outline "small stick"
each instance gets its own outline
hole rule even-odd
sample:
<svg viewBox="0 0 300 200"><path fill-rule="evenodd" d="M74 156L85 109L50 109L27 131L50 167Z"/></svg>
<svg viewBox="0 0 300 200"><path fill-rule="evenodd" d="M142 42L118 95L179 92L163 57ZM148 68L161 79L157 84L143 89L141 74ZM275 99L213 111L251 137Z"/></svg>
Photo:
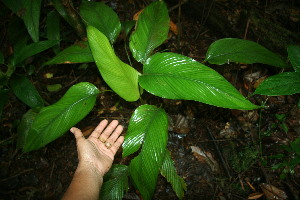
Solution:
<svg viewBox="0 0 300 200"><path fill-rule="evenodd" d="M216 141L210 130L207 126L205 126L207 130L209 136L211 140L212 140L218 155L222 163L224 169L228 178L231 179L231 177L227 164L226 164L222 154Z"/></svg>
<svg viewBox="0 0 300 200"><path fill-rule="evenodd" d="M0 182L4 182L5 181L19 176L23 174L28 172L33 171L33 168L29 168L31 169L27 169L19 173L7 178L1 179L0 178Z"/></svg>
<svg viewBox="0 0 300 200"><path fill-rule="evenodd" d="M174 10L184 4L188 2L188 0L183 0L181 1L177 4L172 7L168 10L170 12Z"/></svg>
<svg viewBox="0 0 300 200"><path fill-rule="evenodd" d="M247 35L249 27L250 21L250 17L247 21L247 22L244 35L243 39L246 40Z"/></svg>

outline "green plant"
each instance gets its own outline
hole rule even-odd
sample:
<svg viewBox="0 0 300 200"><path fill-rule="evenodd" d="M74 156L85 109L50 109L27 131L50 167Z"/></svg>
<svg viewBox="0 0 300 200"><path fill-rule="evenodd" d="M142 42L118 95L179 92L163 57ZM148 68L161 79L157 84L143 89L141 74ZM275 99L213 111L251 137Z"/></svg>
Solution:
<svg viewBox="0 0 300 200"><path fill-rule="evenodd" d="M300 138L297 138L288 145L282 145L281 147L285 152L283 153L274 155L269 157L270 158L279 160L278 164L274 165L273 165L272 169L276 170L278 169L282 169L280 176L280 178L284 179L289 174L294 174L295 172L295 167L299 165L300 163Z"/></svg>
<svg viewBox="0 0 300 200"><path fill-rule="evenodd" d="M95 62L102 77L114 92L127 101L137 101L140 97L143 89L157 96L170 99L193 100L216 106L233 109L249 110L259 108L244 97L222 76L212 69L192 59L182 55L168 52L157 54L154 50L166 40L169 29L169 20L168 11L163 1L156 1L145 8L140 15L135 30L130 36L129 45L133 58L143 66L143 71L139 72L134 68L120 60L115 53L112 46L122 29L122 24L114 11L103 3L83 1L80 7L80 14L83 22L87 27L87 36L88 42L83 41L71 46L60 52L52 59L44 63L44 66L63 63ZM113 166L112 171L106 175L101 196L110 199L121 199L128 188L128 175L132 178L134 186L140 191L144 199L151 199L154 192L159 172L171 183L174 190L179 198L183 197L186 186L182 178L177 175L174 163L169 152L166 147L168 136L167 132L168 124L167 115L163 109L152 105L145 104L138 107L134 112L131 118L123 147L123 157L127 156L139 151L138 155L130 162L129 166L119 165ZM100 92L95 86L89 83L80 83L71 87L61 99L56 103L38 110L29 110L22 118L18 131L19 135L18 146L27 152L41 148L62 135L70 128L87 115L93 107L97 96ZM71 19L57 0L52 0L56 9L71 25ZM131 22L123 23L123 30L127 33L134 24ZM121 173L123 178L116 179ZM55 34L49 34L54 38Z"/></svg>
<svg viewBox="0 0 300 200"><path fill-rule="evenodd" d="M240 39L232 38L227 38L216 41L209 48L207 52L205 60L213 64L224 64L228 62L236 62L248 64L256 63L260 63L278 67L285 68L289 67L280 57L262 46L254 42ZM300 92L300 75L299 71L300 67L300 46L289 46L287 49L289 58L292 65L294 69L294 72L284 72L270 77L263 81L258 87L253 94L268 95L268 96L287 95L295 94Z"/></svg>
<svg viewBox="0 0 300 200"><path fill-rule="evenodd" d="M206 61L215 64L224 64L227 62L237 62L249 64L256 63L260 63L283 68L289 67L280 57L256 43L250 41L230 38L222 39L215 42L209 47L206 57ZM289 59L294 71L290 72L284 72L270 77L263 81L257 88L253 94L258 94L271 96L284 95L291 95L300 92L300 75L299 71L300 67L300 46L288 46L287 50ZM280 159L279 163L271 167L274 169L283 169L280 176L281 178L285 178L289 173L294 174L295 167L300 164L300 140L298 137L296 140L290 143L290 145L282 145L282 147L285 151L285 154L277 154L268 158ZM286 118L286 114L275 114L277 122L271 125L271 129L263 133L264 136L268 136L278 128L282 129L286 134L288 132L288 128L285 122ZM260 142L260 152L261 150L261 137L259 132ZM263 162L266 161L262 159ZM299 108L299 101L298 106Z"/></svg>
<svg viewBox="0 0 300 200"><path fill-rule="evenodd" d="M244 147L241 149L237 151L234 144L232 144L231 147L232 150L229 158L231 166L237 173L243 173L243 172L248 170L256 161L258 157L259 156L258 151L253 145L248 144Z"/></svg>
<svg viewBox="0 0 300 200"><path fill-rule="evenodd" d="M288 127L285 121L286 121L286 115L284 114L275 114L275 117L277 121L276 123L272 123L269 129L269 130L266 131L262 133L264 137L265 136L269 136L275 131L278 129L280 129L284 131L286 134L288 131Z"/></svg>
<svg viewBox="0 0 300 200"><path fill-rule="evenodd" d="M13 47L13 54L7 58L0 52L0 63L3 67L0 71L0 118L2 113L4 105L8 102L8 94L12 92L23 102L35 111L37 112L44 107L44 101L41 97L36 89L29 79L28 77L34 73L34 66L30 64L32 59L36 55L46 50L59 44L59 38L52 37L54 34L48 34L48 40L39 41L39 20L41 1L29 1L31 0L12 1L2 0L3 3L15 13L18 17L14 16L8 25L8 38L10 43ZM20 71L21 68L26 72L25 75L15 73L16 70ZM28 33L30 36L32 41L29 40Z"/></svg>

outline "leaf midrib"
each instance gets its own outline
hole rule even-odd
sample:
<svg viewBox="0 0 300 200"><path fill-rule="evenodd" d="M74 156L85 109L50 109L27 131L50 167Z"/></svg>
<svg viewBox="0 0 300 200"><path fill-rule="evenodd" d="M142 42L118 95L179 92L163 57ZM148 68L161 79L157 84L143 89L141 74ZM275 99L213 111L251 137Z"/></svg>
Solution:
<svg viewBox="0 0 300 200"><path fill-rule="evenodd" d="M212 56L210 57L214 58L226 55L237 54L245 54L245 53L249 54L253 54L253 53L257 54L257 51L235 51L233 52L227 53L223 53ZM268 52L269 54L272 52ZM258 54L261 55L263 54ZM210 59L209 57L208 59Z"/></svg>
<svg viewBox="0 0 300 200"><path fill-rule="evenodd" d="M180 76L176 76L169 74L143 74L142 76L146 75L147 76L155 76L170 77L176 79L174 78L182 79L190 81L194 81L198 83L203 83L201 84L207 85L212 87L216 90L222 92L224 94L230 94L232 93L224 92L225 91L218 88L214 87L216 86L211 85L208 83L195 79L191 79L184 77ZM231 96L235 98L236 100L237 98L237 97L230 95ZM240 102L240 99L239 100Z"/></svg>
<svg viewBox="0 0 300 200"><path fill-rule="evenodd" d="M77 101L73 104L71 105L75 105L81 102L82 101L86 100L86 99L91 97L94 96L98 95L98 93L96 94L94 94L87 97L84 97L84 98ZM47 123L49 124L42 129L47 130L51 124L52 125L55 121L58 121L56 120L60 117L56 117L55 120L54 120L49 123ZM68 110L70 109L67 109L71 107L72 106L68 106L68 107L61 112L60 111L60 116L61 116ZM36 131L35 128L34 130ZM57 116L56 114L55 116Z"/></svg>
<svg viewBox="0 0 300 200"><path fill-rule="evenodd" d="M155 118L156 117L151 117L151 118L148 124L145 129L146 130L149 130L149 128L154 120ZM156 110L154 114L151 116L155 116L158 115L158 117L160 112L161 112L157 107ZM144 138L141 152L142 154L142 150L144 149L144 142L146 134L145 132L144 136L145 134ZM149 108L146 110L151 110ZM153 109L152 107L151 109ZM146 131L148 132L150 131Z"/></svg>
<svg viewBox="0 0 300 200"><path fill-rule="evenodd" d="M154 17L149 19L152 21L151 22L151 24L150 28L148 28L149 31L147 35L145 45L146 43L145 48L145 54L147 55L152 52L151 51L149 52L150 48L151 50L149 43L150 45L150 41L152 41L153 32L156 32L157 28L156 23L157 25L155 18L156 20L158 16L161 16L157 14L161 12L154 12ZM142 27L147 27L147 23L145 22L144 22ZM135 32L135 36L138 40L138 38ZM146 58L141 59L144 61L145 59ZM155 28L155 29L153 28L154 26ZM160 8L159 10L161 10Z"/></svg>

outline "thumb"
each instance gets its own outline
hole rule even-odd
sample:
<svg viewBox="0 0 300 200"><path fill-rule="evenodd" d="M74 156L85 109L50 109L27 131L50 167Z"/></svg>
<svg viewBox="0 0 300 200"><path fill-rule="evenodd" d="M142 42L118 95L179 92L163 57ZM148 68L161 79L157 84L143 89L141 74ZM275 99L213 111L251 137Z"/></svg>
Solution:
<svg viewBox="0 0 300 200"><path fill-rule="evenodd" d="M76 139L76 141L80 138L84 137L80 129L76 128L77 127L73 127L70 129L70 133L71 131L74 135Z"/></svg>

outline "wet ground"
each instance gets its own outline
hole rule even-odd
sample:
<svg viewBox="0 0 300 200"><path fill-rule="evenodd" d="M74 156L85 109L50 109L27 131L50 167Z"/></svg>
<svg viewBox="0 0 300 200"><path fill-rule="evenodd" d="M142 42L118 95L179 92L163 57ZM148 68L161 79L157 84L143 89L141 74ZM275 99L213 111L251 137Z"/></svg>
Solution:
<svg viewBox="0 0 300 200"><path fill-rule="evenodd" d="M249 196L263 194L259 199L271 199L263 189L262 183L266 183L276 187L285 192L289 199L299 199L300 177L299 166L295 168L293 174L288 174L284 180L279 177L283 169L273 170L272 166L283 160L271 159L270 156L280 153L285 153L280 146L287 145L300 136L300 113L298 105L300 95L270 97L256 95L249 99L258 106L264 101L267 107L261 110L247 111L242 111L219 108L192 101L178 101L159 98L147 93L143 94L143 102L127 103L112 92L104 92L97 98L97 104L86 118L76 125L87 133L102 119L119 120L126 130L131 115L135 108L141 104L145 103L163 107L169 115L169 136L168 147L174 160L178 172L184 179L187 184L187 190L184 199L247 199ZM24 154L15 149L16 125L28 108L11 94L9 104L5 106L4 114L1 126L0 145L0 199L60 199L70 182L77 165L77 155L75 141L72 134L68 133L40 150ZM93 63L86 70L79 70L77 65L71 65L49 66L42 69L33 77L33 81L43 98L50 104L55 103L65 92L72 85L79 82L87 81L94 84L103 91L109 89L102 79ZM191 57L201 62L209 45L220 37L207 27L203 26L201 22L182 12L180 25L182 32L180 36L172 35L160 49L165 49ZM274 71L266 67L262 70L262 65L246 65L229 64L225 66L211 66L237 87L240 92L246 96L253 92L256 83L259 78L266 75L273 75ZM134 13L143 8L144 2L127 1L124 5L115 0L114 7L122 19L131 19ZM154 199L177 199L171 187L164 178L159 177ZM46 88L47 84L61 83L63 88L56 92L49 93ZM127 57L123 49L124 43L120 40L116 46L117 53L126 62ZM287 134L283 129L282 124L274 115L283 113L286 117L285 122L288 128ZM140 199L137 192L131 187L124 199ZM116 156L115 163L129 164L129 159L121 159L121 151ZM178 18L178 8L170 12L171 19L177 24ZM53 73L54 77L50 80L44 77L44 73ZM277 194L272 187L271 196ZM289 154L288 159L294 156Z"/></svg>

